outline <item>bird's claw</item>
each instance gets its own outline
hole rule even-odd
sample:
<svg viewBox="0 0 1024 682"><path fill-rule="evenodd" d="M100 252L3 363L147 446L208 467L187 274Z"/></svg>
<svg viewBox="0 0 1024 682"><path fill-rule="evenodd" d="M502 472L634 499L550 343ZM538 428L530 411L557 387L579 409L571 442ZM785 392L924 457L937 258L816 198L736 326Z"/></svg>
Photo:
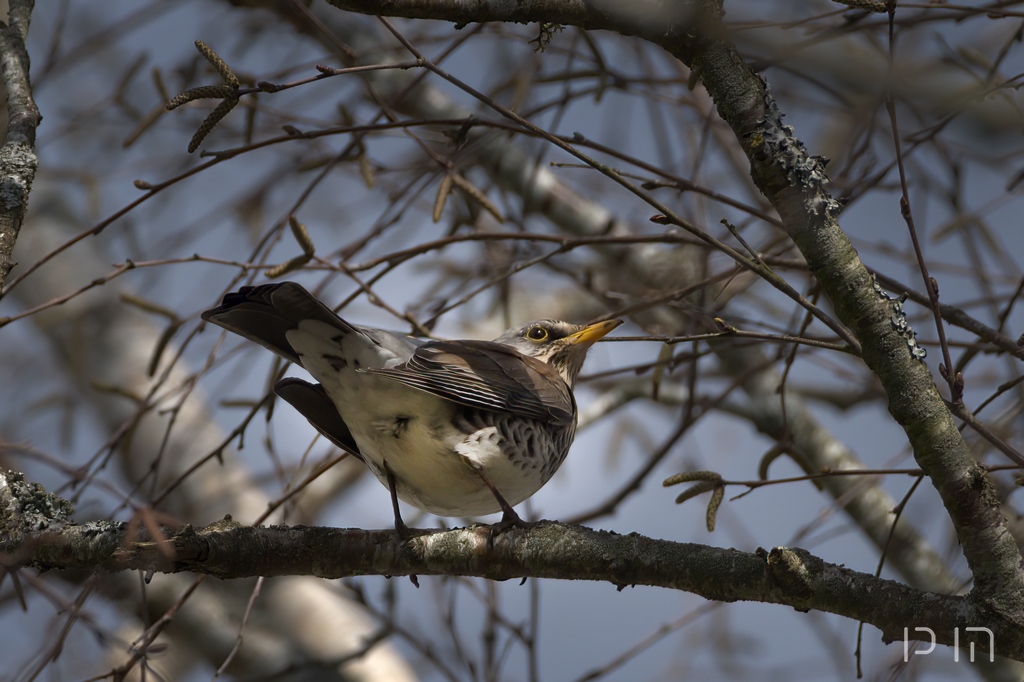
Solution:
<svg viewBox="0 0 1024 682"><path fill-rule="evenodd" d="M412 530L402 522L398 521L395 526L395 532L399 540L406 541L411 540L414 534Z"/></svg>
<svg viewBox="0 0 1024 682"><path fill-rule="evenodd" d="M531 522L525 521L517 514L511 510L506 510L501 520L490 526L490 530L488 536L488 548L493 548L494 539L499 535L512 528L530 529L536 526L541 522Z"/></svg>
<svg viewBox="0 0 1024 682"><path fill-rule="evenodd" d="M406 542L413 538L414 534L412 530L403 522L399 516L396 516L395 533L397 542L402 543ZM408 577L411 582L416 588L420 587L417 574L409 574Z"/></svg>

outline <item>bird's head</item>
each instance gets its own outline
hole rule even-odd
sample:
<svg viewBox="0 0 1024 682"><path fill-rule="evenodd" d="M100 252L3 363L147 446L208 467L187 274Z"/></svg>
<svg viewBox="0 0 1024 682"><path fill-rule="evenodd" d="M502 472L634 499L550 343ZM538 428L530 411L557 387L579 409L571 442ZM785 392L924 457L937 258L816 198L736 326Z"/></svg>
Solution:
<svg viewBox="0 0 1024 682"><path fill-rule="evenodd" d="M531 322L521 327L510 329L494 341L510 346L523 354L545 362L556 369L569 386L573 387L588 350L595 342L622 324L622 320L615 319L587 325L577 325L562 321L545 319Z"/></svg>

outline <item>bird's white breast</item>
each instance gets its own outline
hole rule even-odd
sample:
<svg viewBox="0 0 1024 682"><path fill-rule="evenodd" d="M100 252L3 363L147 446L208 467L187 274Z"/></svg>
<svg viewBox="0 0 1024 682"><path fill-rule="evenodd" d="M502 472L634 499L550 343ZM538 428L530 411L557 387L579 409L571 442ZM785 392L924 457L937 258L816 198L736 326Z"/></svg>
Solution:
<svg viewBox="0 0 1024 682"><path fill-rule="evenodd" d="M411 505L442 516L477 516L501 511L498 503L473 467L480 468L512 506L535 494L545 481L539 472L525 471L511 462L501 449L501 436L493 426L485 426L467 434L453 427L457 405L394 381L360 371L373 367L390 367L405 361L356 332L345 334L321 322L308 319L287 334L288 341L299 355L304 367L321 384L345 420L369 468L386 487L385 463L398 480L398 496Z"/></svg>

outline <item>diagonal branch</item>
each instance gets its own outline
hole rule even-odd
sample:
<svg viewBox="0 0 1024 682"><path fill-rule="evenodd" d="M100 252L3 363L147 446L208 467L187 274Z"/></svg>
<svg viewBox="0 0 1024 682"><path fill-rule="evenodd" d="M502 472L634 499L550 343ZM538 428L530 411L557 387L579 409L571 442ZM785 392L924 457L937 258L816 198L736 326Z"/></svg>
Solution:
<svg viewBox="0 0 1024 682"><path fill-rule="evenodd" d="M691 65L715 99L720 115L729 123L750 160L753 179L779 213L787 231L832 302L839 319L856 334L862 345L864 361L880 380L888 396L888 410L905 431L916 459L938 492L950 516L975 580L974 595L1024 625L1020 604L1024 602L1024 579L1020 553L1009 532L991 481L973 457L935 385L927 366L913 359L905 339L892 327L892 304L874 293L869 273L838 222L839 206L823 187L827 181L822 160L811 156L783 120L765 81L741 60L733 45L721 39L709 38L695 51Z"/></svg>
<svg viewBox="0 0 1024 682"><path fill-rule="evenodd" d="M24 219L37 165L35 148L36 130L41 117L34 101L29 75L29 56L25 45L31 12L34 4L33 0L10 0L9 25L0 23L0 67L7 96L7 123L6 140L0 151L0 292L2 292L7 276L16 264L11 256Z"/></svg>

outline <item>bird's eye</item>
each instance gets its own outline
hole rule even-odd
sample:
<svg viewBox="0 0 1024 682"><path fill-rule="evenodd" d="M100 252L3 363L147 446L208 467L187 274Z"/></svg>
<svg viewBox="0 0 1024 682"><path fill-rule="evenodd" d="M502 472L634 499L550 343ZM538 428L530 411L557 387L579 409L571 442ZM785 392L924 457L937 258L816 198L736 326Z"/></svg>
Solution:
<svg viewBox="0 0 1024 682"><path fill-rule="evenodd" d="M546 340L548 337L548 331L542 327L538 326L534 326L527 332L526 336L531 340L539 342Z"/></svg>

